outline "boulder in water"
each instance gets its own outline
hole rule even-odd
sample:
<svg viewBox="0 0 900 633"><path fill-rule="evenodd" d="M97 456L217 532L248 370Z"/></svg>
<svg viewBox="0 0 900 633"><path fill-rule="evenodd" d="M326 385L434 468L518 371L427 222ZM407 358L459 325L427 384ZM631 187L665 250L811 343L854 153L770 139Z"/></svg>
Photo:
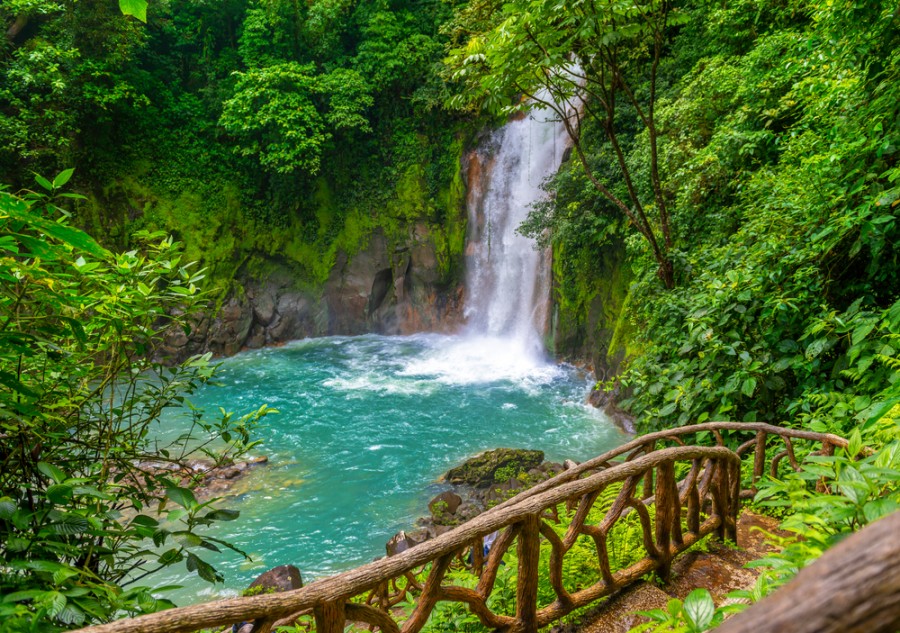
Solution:
<svg viewBox="0 0 900 633"><path fill-rule="evenodd" d="M457 467L450 470L444 475L444 479L454 484L464 484L480 488L488 487L498 482L505 482L541 465L544 459L544 451L521 449L500 448L476 455Z"/></svg>
<svg viewBox="0 0 900 633"><path fill-rule="evenodd" d="M274 593L288 591L301 588L303 587L302 577L298 568L293 565L281 565L265 572L255 579L244 592L245 595L255 595L261 593Z"/></svg>
<svg viewBox="0 0 900 633"><path fill-rule="evenodd" d="M408 532L401 530L390 539L386 545L386 551L388 556L393 556L409 549L431 538L427 528L421 528Z"/></svg>

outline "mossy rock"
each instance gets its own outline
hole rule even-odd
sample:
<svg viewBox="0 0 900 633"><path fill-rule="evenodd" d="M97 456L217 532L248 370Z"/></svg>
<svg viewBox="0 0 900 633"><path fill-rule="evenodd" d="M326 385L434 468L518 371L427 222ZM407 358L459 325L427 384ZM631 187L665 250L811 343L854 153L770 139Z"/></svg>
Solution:
<svg viewBox="0 0 900 633"><path fill-rule="evenodd" d="M500 448L476 455L465 462L461 465L450 470L445 474L444 479L454 484L464 484L481 488L488 487L499 481L506 481L539 466L544 460L544 451L522 449Z"/></svg>

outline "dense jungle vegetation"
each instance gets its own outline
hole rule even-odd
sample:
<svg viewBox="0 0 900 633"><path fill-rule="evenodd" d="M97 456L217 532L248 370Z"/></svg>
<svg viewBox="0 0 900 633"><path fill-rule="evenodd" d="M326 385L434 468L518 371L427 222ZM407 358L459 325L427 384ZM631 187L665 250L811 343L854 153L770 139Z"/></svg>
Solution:
<svg viewBox="0 0 900 633"><path fill-rule="evenodd" d="M0 99L0 629L57 630L169 606L138 586L143 569L183 563L209 581L217 575L198 553L224 545L203 528L235 514L206 506L161 471L142 467L148 458L182 462L198 440L183 440L163 454L149 444L147 428L163 407L176 404L211 376L207 358L166 367L153 356L163 334L233 288L235 274L279 257L311 288L324 283L340 249L353 253L376 227L396 238L421 219L447 232L446 257L462 257L462 243L452 242L460 200L459 159L481 129L523 109L586 101L571 132L574 150L522 230L553 249L558 326L587 341L578 351L606 370L598 389L615 391L642 431L708 420L763 421L841 434L872 453L859 463L853 449L765 487L756 502L786 516L786 525L803 537L771 561L774 587L848 533L897 509L900 465L900 250L900 12L895 2L839 0L510 0L258 0L188 1L2 0ZM252 426L267 412L264 407L245 419L197 417L197 437L223 436L237 455L252 445ZM150 507L166 498L179 529L161 528ZM704 630L678 613L659 625ZM833 484L825 497L812 484L822 476Z"/></svg>

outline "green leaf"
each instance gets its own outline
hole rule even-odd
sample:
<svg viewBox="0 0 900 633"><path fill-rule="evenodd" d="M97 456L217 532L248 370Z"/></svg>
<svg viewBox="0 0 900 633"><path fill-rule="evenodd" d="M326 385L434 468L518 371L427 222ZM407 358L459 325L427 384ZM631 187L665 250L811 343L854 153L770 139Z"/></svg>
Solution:
<svg viewBox="0 0 900 633"><path fill-rule="evenodd" d="M147 12L148 4L147 0L119 0L119 5L120 9L123 14L132 16L145 23L147 20Z"/></svg>
<svg viewBox="0 0 900 633"><path fill-rule="evenodd" d="M8 372L0 371L0 384L5 386L20 394L33 398L39 398L40 394L27 387L19 381L16 376Z"/></svg>
<svg viewBox="0 0 900 633"><path fill-rule="evenodd" d="M851 466L845 466L841 471L837 481L837 485L844 497L849 498L854 504L859 504L868 490L868 484L860 472Z"/></svg>
<svg viewBox="0 0 900 633"><path fill-rule="evenodd" d="M45 462L38 462L37 467L40 472L58 484L62 483L66 478L66 473L56 466Z"/></svg>
<svg viewBox="0 0 900 633"><path fill-rule="evenodd" d="M46 604L48 614L51 618L55 618L63 610L67 603L67 598L60 592L53 591L47 593L41 600L42 603Z"/></svg>
<svg viewBox="0 0 900 633"><path fill-rule="evenodd" d="M39 174L35 173L35 179L38 184L42 187L48 191L53 191L53 186L51 182Z"/></svg>
<svg viewBox="0 0 900 633"><path fill-rule="evenodd" d="M158 557L158 562L163 565L168 566L178 562L179 562L185 558L180 549L174 548L165 552Z"/></svg>
<svg viewBox="0 0 900 633"><path fill-rule="evenodd" d="M78 342L82 344L87 343L87 337L84 329L81 323L75 319L61 316L60 319L68 325L73 335Z"/></svg>
<svg viewBox="0 0 900 633"><path fill-rule="evenodd" d="M62 569L57 571L53 575L53 583L56 585L62 585L67 580L78 575L78 571L74 569Z"/></svg>
<svg viewBox="0 0 900 633"><path fill-rule="evenodd" d="M677 408L677 402L670 402L659 410L659 417L666 417L674 413Z"/></svg>
<svg viewBox="0 0 900 633"><path fill-rule="evenodd" d="M74 493L74 489L71 485L65 484L55 484L48 487L46 491L46 496L52 503L60 505L66 504L72 500Z"/></svg>
<svg viewBox="0 0 900 633"><path fill-rule="evenodd" d="M219 509L206 514L204 518L211 519L215 521L231 521L239 518L240 512L235 510L223 509Z"/></svg>
<svg viewBox="0 0 900 633"><path fill-rule="evenodd" d="M854 429L850 436L848 444L847 456L854 459L859 453L862 447L862 441L859 429Z"/></svg>
<svg viewBox="0 0 900 633"><path fill-rule="evenodd" d="M176 532L172 534L176 541L184 547L196 547L202 545L202 539L197 535L190 532Z"/></svg>
<svg viewBox="0 0 900 633"><path fill-rule="evenodd" d="M174 486L166 489L166 496L175 503L188 510L196 508L198 503L192 491L186 488Z"/></svg>
<svg viewBox="0 0 900 633"><path fill-rule="evenodd" d="M897 396L889 398L883 402L876 404L872 410L868 418L861 428L863 430L869 429L884 417L895 405L900 404L900 396Z"/></svg>
<svg viewBox="0 0 900 633"><path fill-rule="evenodd" d="M743 381L741 389L742 392L745 396L750 397L752 396L755 390L757 383L756 378L748 378Z"/></svg>
<svg viewBox="0 0 900 633"><path fill-rule="evenodd" d="M68 603L56 616L57 619L64 624L70 627L80 625L84 623L86 619L85 614L78 608Z"/></svg>
<svg viewBox="0 0 900 633"><path fill-rule="evenodd" d="M148 527L157 527L160 523L155 519L146 515L139 514L132 519L132 523L143 526Z"/></svg>
<svg viewBox="0 0 900 633"><path fill-rule="evenodd" d="M10 593L3 596L2 602L7 603L18 602L28 600L33 600L45 594L45 590L26 590Z"/></svg>
<svg viewBox="0 0 900 633"><path fill-rule="evenodd" d="M52 184L53 190L61 187L68 183L72 176L74 172L74 168L70 168L63 171L58 174L54 179Z"/></svg>
<svg viewBox="0 0 900 633"><path fill-rule="evenodd" d="M693 630L698 632L705 631L711 623L715 613L715 606L711 595L709 591L705 589L694 589L684 600L683 611L686 619Z"/></svg>
<svg viewBox="0 0 900 633"><path fill-rule="evenodd" d="M900 506L897 501L888 497L885 497L873 500L866 503L863 508L863 513L867 521L871 523L892 513L898 510Z"/></svg>
<svg viewBox="0 0 900 633"><path fill-rule="evenodd" d="M60 521L53 523L50 527L55 533L63 535L74 535L86 532L89 528L89 522L85 517L74 514L66 514Z"/></svg>
<svg viewBox="0 0 900 633"><path fill-rule="evenodd" d="M0 520L10 520L18 508L14 500L7 496L0 497Z"/></svg>
<svg viewBox="0 0 900 633"><path fill-rule="evenodd" d="M9 551L20 552L27 550L31 544L31 540L26 538L11 536L8 540L6 544Z"/></svg>
<svg viewBox="0 0 900 633"><path fill-rule="evenodd" d="M186 565L189 571L196 571L201 578L212 583L219 582L222 580L222 576L217 573L213 567L192 553L188 553Z"/></svg>

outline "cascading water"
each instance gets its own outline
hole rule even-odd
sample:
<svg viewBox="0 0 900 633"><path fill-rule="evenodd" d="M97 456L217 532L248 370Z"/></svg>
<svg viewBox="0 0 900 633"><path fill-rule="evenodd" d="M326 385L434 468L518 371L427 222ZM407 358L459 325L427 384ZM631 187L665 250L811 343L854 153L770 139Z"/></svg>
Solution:
<svg viewBox="0 0 900 633"><path fill-rule="evenodd" d="M538 110L512 121L490 135L469 158L467 175L469 224L466 258L467 269L465 314L468 324L463 332L430 353L409 363L405 374L431 376L440 381L452 384L470 384L506 380L527 384L545 384L560 377L560 368L547 359L542 338L548 324L549 290L549 254L536 249L534 241L517 233L517 228L526 219L530 206L546 194L540 186L560 165L568 140L564 126L552 112Z"/></svg>
<svg viewBox="0 0 900 633"><path fill-rule="evenodd" d="M536 359L543 356L542 336L547 327L549 295L549 255L535 248L534 241L517 233L517 228L526 218L530 206L545 195L541 184L559 168L568 140L564 126L551 112L536 110L526 116L509 122L489 138L470 159L468 208L470 225L467 258L467 290L466 315L468 322L467 336L503 339L518 352Z"/></svg>
<svg viewBox="0 0 900 633"><path fill-rule="evenodd" d="M466 309L470 333L509 338L530 349L540 349L542 332L545 328L549 293L548 257L535 248L534 241L517 233L516 229L526 218L530 206L545 194L540 185L559 168L567 138L563 124L544 111L534 111L528 116L512 121L493 134L473 159L481 164L471 174L468 203L470 222L467 290L469 294Z"/></svg>

